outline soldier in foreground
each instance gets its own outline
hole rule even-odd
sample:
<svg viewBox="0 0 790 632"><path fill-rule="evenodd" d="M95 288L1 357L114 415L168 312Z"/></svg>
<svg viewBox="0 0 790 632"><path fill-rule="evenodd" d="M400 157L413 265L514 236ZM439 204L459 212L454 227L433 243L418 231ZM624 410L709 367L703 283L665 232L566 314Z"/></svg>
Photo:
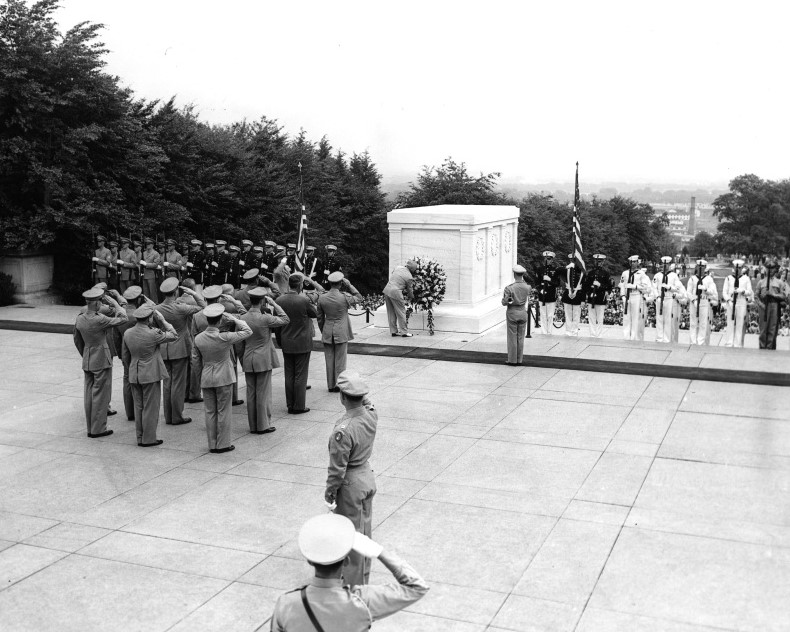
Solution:
<svg viewBox="0 0 790 632"><path fill-rule="evenodd" d="M344 517L333 514L323 514L309 519L300 530L298 542L301 553L315 569L315 575L310 584L281 595L275 605L270 628L272 632L310 632L325 631L362 632L370 629L371 623L391 615L419 600L428 592L429 586L411 566L366 536L355 531L352 523ZM397 583L373 585L345 585L342 576L345 561L350 554L368 558L377 558L393 575Z"/></svg>
<svg viewBox="0 0 790 632"><path fill-rule="evenodd" d="M505 364L515 366L521 364L523 359L523 348L526 325L528 317L527 308L532 288L522 279L527 270L522 265L517 265L513 268L514 282L505 287L501 303L507 307L506 313L507 329L507 352L508 358Z"/></svg>

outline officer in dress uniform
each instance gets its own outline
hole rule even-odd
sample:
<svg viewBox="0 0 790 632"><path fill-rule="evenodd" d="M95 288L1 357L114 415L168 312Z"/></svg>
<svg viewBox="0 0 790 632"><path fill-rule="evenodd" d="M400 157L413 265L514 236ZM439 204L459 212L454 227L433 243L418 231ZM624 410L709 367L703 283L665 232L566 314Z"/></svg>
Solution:
<svg viewBox="0 0 790 632"><path fill-rule="evenodd" d="M240 247L232 244L229 248L228 274L226 283L230 284L235 289L239 288L243 272L242 260L240 257Z"/></svg>
<svg viewBox="0 0 790 632"><path fill-rule="evenodd" d="M153 306L153 302L149 301L142 293L142 288L138 285L130 285L123 294L123 298L128 302L123 306L127 313L127 322L121 324L114 328L116 340L116 349L122 350L123 346L123 337L126 331L135 325L136 321L133 314L136 309L144 304L149 303ZM129 367L124 358L122 353L120 353L123 366L123 383L122 392L125 412L128 421L135 421L134 401L131 387L129 381Z"/></svg>
<svg viewBox="0 0 790 632"><path fill-rule="evenodd" d="M686 293L678 274L670 268L673 264L671 256L661 256L662 270L655 275L652 282L653 286L653 295L656 299L656 342L677 342L676 333L676 326L679 322L682 309L681 302L685 300Z"/></svg>
<svg viewBox="0 0 790 632"><path fill-rule="evenodd" d="M245 374L247 399L247 410L250 432L254 434L264 434L273 432L277 429L271 425L272 409L272 393L271 382L272 370L280 366L278 358L272 343L272 331L289 323L289 318L264 287L255 287L249 290L251 308L240 318L252 329L252 335L243 342L240 355L242 367Z"/></svg>
<svg viewBox="0 0 790 632"><path fill-rule="evenodd" d="M212 242L206 242L206 250L204 258L204 269L203 286L208 287L216 284L218 263L216 255L215 244Z"/></svg>
<svg viewBox="0 0 790 632"><path fill-rule="evenodd" d="M221 285L229 282L228 280L230 272L230 255L226 249L227 245L227 242L223 240L215 240L216 248L216 263L218 264L215 269L215 275L213 281L213 283Z"/></svg>
<svg viewBox="0 0 790 632"><path fill-rule="evenodd" d="M247 270L254 269L258 269L261 275L265 275L267 268L264 259L264 250L262 246L254 246L252 250L252 257L247 266Z"/></svg>
<svg viewBox="0 0 790 632"><path fill-rule="evenodd" d="M593 269L586 275L584 291L588 308L588 319L591 337L602 337L603 331L605 310L608 302L609 295L614 288L610 276L602 267L607 256L601 254L593 254Z"/></svg>
<svg viewBox="0 0 790 632"><path fill-rule="evenodd" d="M163 267L166 278L175 278L178 282L181 277L181 271L184 264L182 255L176 250L176 242L172 239L168 239L166 243L167 249L164 258Z"/></svg>
<svg viewBox="0 0 790 632"><path fill-rule="evenodd" d="M121 243L122 247L118 253L116 262L119 273L119 290L123 295L130 286L135 284L134 272L138 267L139 262L135 253L130 247L130 239L126 238L121 238Z"/></svg>
<svg viewBox="0 0 790 632"><path fill-rule="evenodd" d="M113 431L107 429L107 418L112 386L112 358L107 334L110 329L128 320L126 312L111 296L105 295L104 290L95 287L83 293L86 303L86 310L77 315L73 335L74 343L82 358L82 367L84 374L84 404L88 437L95 438L111 435ZM109 316L99 313L102 303L106 304L113 313Z"/></svg>
<svg viewBox="0 0 790 632"><path fill-rule="evenodd" d="M348 310L362 301L362 296L358 291L344 276L342 272L333 272L328 279L330 290L317 296L317 319L323 344L326 368L327 384L329 392L338 392L337 380L339 375L346 370L348 341L355 339L349 318Z"/></svg>
<svg viewBox="0 0 790 632"><path fill-rule="evenodd" d="M540 321L544 334L552 336L557 288L560 284L559 276L556 265L554 261L555 254L551 251L543 251L543 264L538 273L538 290Z"/></svg>
<svg viewBox="0 0 790 632"><path fill-rule="evenodd" d="M193 279L196 285L196 291L200 291L203 286L203 279L205 271L205 255L201 248L203 243L197 239L193 239L190 243L190 248L185 266L186 268L186 277Z"/></svg>
<svg viewBox="0 0 790 632"><path fill-rule="evenodd" d="M142 254L141 266L144 266L143 277L143 293L154 302L158 301L157 271L161 269L161 259L160 254L153 248L154 242L152 238L145 238L145 250Z"/></svg>
<svg viewBox="0 0 790 632"><path fill-rule="evenodd" d="M270 632L315 632L320 629L328 631L362 632L370 629L371 623L391 615L421 599L430 588L410 565L369 538L355 531L354 526L346 517L335 514L323 514L309 519L300 530L298 543L301 553L315 570L315 576L308 585L285 593L277 599L271 620ZM342 574L345 561L350 554L378 559L392 574L397 582L373 585L344 585Z"/></svg>
<svg viewBox="0 0 790 632"><path fill-rule="evenodd" d="M571 260L565 269L562 281L564 285L564 290L562 296L566 320L566 335L571 336L578 336L581 312L581 305L584 300L585 296L583 288L585 274L583 270L579 269L573 260L574 256L572 253L567 256Z"/></svg>
<svg viewBox="0 0 790 632"><path fill-rule="evenodd" d="M733 261L734 274L726 276L722 290L723 307L726 311L727 320L724 347L743 347L748 305L754 298L751 281L744 265L744 260L737 259Z"/></svg>
<svg viewBox="0 0 790 632"><path fill-rule="evenodd" d="M92 259L94 266L94 275L93 283L107 282L109 275L109 269L113 262L112 254L110 250L105 247L106 240L104 236L98 235L96 239L97 245L94 255Z"/></svg>
<svg viewBox="0 0 790 632"><path fill-rule="evenodd" d="M369 388L356 372L346 371L338 375L337 384L340 390L340 399L347 412L336 422L329 440L329 465L324 499L329 506L334 506L334 512L350 519L357 531L369 537L372 532L372 508L376 487L373 471L369 463L377 430L378 415L367 396ZM369 583L370 560L352 552L347 559L343 575L346 584L357 585Z"/></svg>
<svg viewBox="0 0 790 632"><path fill-rule="evenodd" d="M277 244L273 241L267 240L264 243L265 249L264 258L264 262L266 265L266 271L265 276L271 281L273 281L273 273L277 265L275 250Z"/></svg>
<svg viewBox="0 0 790 632"><path fill-rule="evenodd" d="M336 258L337 246L330 244L325 247L326 251L326 260L323 267L323 277L321 281L318 282L325 286L328 284L328 276L333 272L338 271L342 271L342 266Z"/></svg>
<svg viewBox="0 0 790 632"><path fill-rule="evenodd" d="M238 264L240 277L248 270L258 266L253 265L254 254L253 251L253 242L248 239L243 239L241 242L241 251L239 255L239 260Z"/></svg>
<svg viewBox="0 0 790 632"><path fill-rule="evenodd" d="M783 305L790 301L790 287L780 274L778 265L776 261L768 262L765 278L758 281L755 297L758 309L760 330L759 339L760 349L775 350Z"/></svg>
<svg viewBox="0 0 790 632"><path fill-rule="evenodd" d="M287 265L292 271L296 271L296 244L292 243L288 243L286 246L286 253Z"/></svg>
<svg viewBox="0 0 790 632"><path fill-rule="evenodd" d="M527 311L529 298L531 294L531 286L524 281L525 268L519 264L513 268L514 282L505 287L501 304L507 306L506 314L507 328L507 351L508 357L506 365L521 365L523 358L523 343L528 315Z"/></svg>
<svg viewBox="0 0 790 632"><path fill-rule="evenodd" d="M315 246L307 246L305 250L305 268L304 266L305 276L317 282L317 277L320 265L320 260L315 255Z"/></svg>
<svg viewBox="0 0 790 632"><path fill-rule="evenodd" d="M623 300L623 331L625 340L644 340L644 322L647 312L647 300L652 298L652 284L644 271L640 269L640 260L638 255L632 255L629 259L630 269L624 271L621 276L619 286L621 296Z"/></svg>
<svg viewBox="0 0 790 632"><path fill-rule="evenodd" d="M690 319L689 335L691 344L702 345L708 345L710 341L711 321L714 306L718 304L718 291L715 283L710 275L707 261L703 259L698 259L693 274L688 278L686 293L689 299Z"/></svg>
<svg viewBox="0 0 790 632"><path fill-rule="evenodd" d="M160 353L160 345L177 341L178 335L173 327L149 302L133 311L133 316L136 320L136 325L127 330L123 339L123 364L129 367L129 381L134 402L134 415L138 447L154 447L162 444L163 440L156 438L161 397L161 380L169 377Z"/></svg>

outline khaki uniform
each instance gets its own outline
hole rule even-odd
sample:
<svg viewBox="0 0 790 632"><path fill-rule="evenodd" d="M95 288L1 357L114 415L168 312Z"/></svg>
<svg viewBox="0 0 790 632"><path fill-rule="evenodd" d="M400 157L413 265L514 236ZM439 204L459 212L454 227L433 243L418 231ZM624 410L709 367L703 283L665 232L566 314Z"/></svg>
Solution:
<svg viewBox="0 0 790 632"><path fill-rule="evenodd" d="M99 260L93 264L96 271L94 283L104 282L108 282L109 272L110 266L114 265L112 254L108 248L104 247L95 249L95 257Z"/></svg>
<svg viewBox="0 0 790 632"><path fill-rule="evenodd" d="M88 434L98 434L107 431L107 415L112 386L112 356L108 340L108 330L127 321L127 315L124 308L114 308L112 317L92 311L78 314L73 334L74 342L82 357L82 367L84 374L84 407Z"/></svg>
<svg viewBox="0 0 790 632"><path fill-rule="evenodd" d="M506 314L507 330L507 345L508 363L519 364L523 361L523 346L528 315L526 307L531 293L531 286L521 279L505 287L501 304L507 306Z"/></svg>
<svg viewBox="0 0 790 632"><path fill-rule="evenodd" d="M407 333L408 329L406 319L406 307L405 298L412 299L412 292L413 276L407 267L403 266L398 266L394 270L388 282L383 291L388 319L389 328L391 333L395 335Z"/></svg>
<svg viewBox="0 0 790 632"><path fill-rule="evenodd" d="M772 275L770 281L766 278L758 281L756 293L760 328L759 339L760 349L766 349L775 350L783 303L790 301L790 286L779 276ZM745 302L741 296L738 302Z"/></svg>
<svg viewBox="0 0 790 632"><path fill-rule="evenodd" d="M165 252L163 260L170 265L164 268L166 277L175 277L179 279L181 278L181 270L186 262L185 258L175 250Z"/></svg>
<svg viewBox="0 0 790 632"><path fill-rule="evenodd" d="M337 385L337 377L346 369L348 341L355 339L348 314L348 309L361 301L362 297L356 289L351 285L351 293L346 293L334 288L319 296L317 302L317 320L322 336L326 368L327 384L328 389L333 390Z"/></svg>
<svg viewBox="0 0 790 632"><path fill-rule="evenodd" d="M118 254L118 260L123 262L119 270L119 292L124 293L128 287L135 284L136 279L135 272L138 268L139 262L137 255L134 250L127 248L122 248Z"/></svg>
<svg viewBox="0 0 790 632"><path fill-rule="evenodd" d="M377 428L378 416L372 404L368 403L347 411L336 423L329 441L329 463L326 490L327 495L334 495L337 506L334 512L349 517L358 532L370 537L372 532L372 504L376 489L375 478L369 463ZM370 572L371 560L353 551L347 559L344 575L344 582L351 585L367 584Z"/></svg>
<svg viewBox="0 0 790 632"><path fill-rule="evenodd" d="M149 250L144 250L142 254L142 262L146 264L143 274L142 286L144 295L153 301L158 301L157 267L161 262L161 258L159 253L154 249Z"/></svg>

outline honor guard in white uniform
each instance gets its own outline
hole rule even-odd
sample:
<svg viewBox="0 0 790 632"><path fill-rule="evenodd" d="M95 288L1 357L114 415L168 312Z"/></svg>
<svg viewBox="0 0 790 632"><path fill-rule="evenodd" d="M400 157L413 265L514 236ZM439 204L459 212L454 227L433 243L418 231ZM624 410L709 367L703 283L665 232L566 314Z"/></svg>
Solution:
<svg viewBox="0 0 790 632"><path fill-rule="evenodd" d="M271 620L270 632L315 632L326 631L361 632L370 630L371 623L389 616L421 599L430 588L411 566L369 538L355 531L354 526L347 518L334 514L323 514L309 519L299 532L298 543L301 553L315 569L315 575L309 584L285 593L277 599ZM351 554L378 559L393 575L397 583L369 585L345 585L341 576L345 559Z"/></svg>
<svg viewBox="0 0 790 632"><path fill-rule="evenodd" d="M718 291L715 283L710 275L707 261L703 259L697 259L693 275L688 279L686 293L689 300L690 318L689 338L691 344L706 345L710 344L711 322L713 314L713 307L718 304Z"/></svg>
<svg viewBox="0 0 790 632"><path fill-rule="evenodd" d="M657 273L653 279L653 294L656 298L656 342L678 342L675 336L676 326L678 326L682 309L681 301L685 300L685 290L679 277L671 268L672 257L668 256L661 257L662 271Z"/></svg>
<svg viewBox="0 0 790 632"><path fill-rule="evenodd" d="M623 300L623 331L625 340L644 340L644 324L647 311L646 301L652 298L652 287L649 277L639 268L640 262L638 255L632 255L629 259L630 269L623 272L620 279L619 287L621 296Z"/></svg>
<svg viewBox="0 0 790 632"><path fill-rule="evenodd" d="M578 336L581 313L581 305L585 298L583 288L585 275L584 271L578 268L573 260L574 256L571 252L568 256L570 263L566 266L562 280L564 287L562 298L565 313L566 325L566 335L571 336Z"/></svg>
<svg viewBox="0 0 790 632"><path fill-rule="evenodd" d="M369 537L372 532L372 504L376 489L374 474L369 462L376 434L378 417L373 405L366 397L369 391L367 384L355 372L346 371L338 377L337 384L340 390L340 399L347 412L336 422L329 440L329 465L324 499L329 506L333 506L335 513L343 515L350 519L356 530ZM343 575L346 583L353 585L368 584L370 569L370 560L352 553L347 560Z"/></svg>
<svg viewBox="0 0 790 632"><path fill-rule="evenodd" d="M505 364L514 366L523 363L523 347L527 320L529 316L528 311L528 305L532 290L531 286L524 281L525 268L519 264L513 267L514 282L504 288L503 296L501 301L503 305L507 307L506 313L507 331L507 352L508 358Z"/></svg>
<svg viewBox="0 0 790 632"><path fill-rule="evenodd" d="M750 278L745 270L744 261L740 259L735 259L732 264L734 273L726 277L722 290L722 306L726 311L727 320L724 347L743 347L748 305L754 297Z"/></svg>
<svg viewBox="0 0 790 632"><path fill-rule="evenodd" d="M556 265L554 262L555 253L551 251L544 251L542 254L544 259L543 264L539 270L537 284L539 304L539 321L544 334L551 335L554 327L554 315L556 304L556 296L557 288L560 284Z"/></svg>
<svg viewBox="0 0 790 632"><path fill-rule="evenodd" d="M603 331L605 310L609 296L613 288L611 278L602 266L607 256L601 254L593 254L594 265L592 270L586 275L584 291L588 308L588 319L591 337L602 337Z"/></svg>

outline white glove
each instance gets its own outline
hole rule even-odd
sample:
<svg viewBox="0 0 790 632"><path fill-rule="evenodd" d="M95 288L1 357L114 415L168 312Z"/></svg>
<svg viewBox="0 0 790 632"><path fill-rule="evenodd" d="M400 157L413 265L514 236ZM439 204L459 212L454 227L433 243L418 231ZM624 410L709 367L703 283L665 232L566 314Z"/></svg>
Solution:
<svg viewBox="0 0 790 632"><path fill-rule="evenodd" d="M330 273L331 272L327 269L324 270L324 275L329 275Z"/></svg>
<svg viewBox="0 0 790 632"><path fill-rule="evenodd" d="M169 267L170 264L168 262L164 262L162 265L165 267Z"/></svg>
<svg viewBox="0 0 790 632"><path fill-rule="evenodd" d="M596 279L593 283L594 286L596 287L600 287L600 281L599 283Z"/></svg>
<svg viewBox="0 0 790 632"><path fill-rule="evenodd" d="M325 500L324 499L324 503L327 508L330 512L332 512L336 509L337 505L336 502L329 503Z"/></svg>
<svg viewBox="0 0 790 632"><path fill-rule="evenodd" d="M240 260L239 263L239 265L245 265L245 261L244 260Z"/></svg>
<svg viewBox="0 0 790 632"><path fill-rule="evenodd" d="M94 262L98 262L99 260L96 256L92 257L92 261Z"/></svg>
<svg viewBox="0 0 790 632"><path fill-rule="evenodd" d="M194 267L192 262L187 262L186 266L190 268Z"/></svg>
<svg viewBox="0 0 790 632"><path fill-rule="evenodd" d="M355 532L351 550L353 550L367 558L377 558L383 550L383 546L375 542L370 538L358 532Z"/></svg>
<svg viewBox="0 0 790 632"><path fill-rule="evenodd" d="M215 268L218 268L218 263L214 261L212 263L211 261L211 265Z"/></svg>
<svg viewBox="0 0 790 632"><path fill-rule="evenodd" d="M670 285L666 283L663 283L661 287L666 290L669 289L670 289Z"/></svg>
<svg viewBox="0 0 790 632"><path fill-rule="evenodd" d="M123 266L124 262L123 260L118 259L116 262L118 265Z"/></svg>
<svg viewBox="0 0 790 632"><path fill-rule="evenodd" d="M547 275L544 275L543 278L543 280L547 281L551 281L551 277Z"/></svg>

